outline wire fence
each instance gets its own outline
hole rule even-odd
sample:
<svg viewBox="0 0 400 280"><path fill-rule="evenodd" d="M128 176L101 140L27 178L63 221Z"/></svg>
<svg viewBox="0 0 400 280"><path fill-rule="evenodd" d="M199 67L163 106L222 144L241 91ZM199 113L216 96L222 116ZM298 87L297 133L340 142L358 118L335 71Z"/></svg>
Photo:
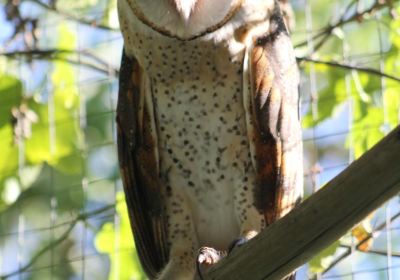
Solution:
<svg viewBox="0 0 400 280"><path fill-rule="evenodd" d="M117 161L115 115L118 86L117 76L123 40L116 28L105 28L104 19L116 12L106 8L109 1L96 1L101 9L88 2L86 13L58 9L50 3L31 0L20 3L21 18L38 18L37 43L32 45L28 30L21 31L11 40L13 22L0 17L0 31L11 35L2 37L5 45L0 50L0 145L4 159L0 161L0 279L145 279L137 260L124 205ZM333 178L400 122L400 98L396 96L400 87L398 44L400 36L400 19L392 14L400 10L398 1L332 1L300 0L292 3L298 22L292 36L302 73L300 90L302 100L305 194L309 196ZM298 271L298 279L400 279L400 203L397 197L387 203L359 226ZM4 1L0 8L8 7L11 1ZM17 134L17 126L22 127L23 136ZM7 81L11 86L3 88Z"/></svg>

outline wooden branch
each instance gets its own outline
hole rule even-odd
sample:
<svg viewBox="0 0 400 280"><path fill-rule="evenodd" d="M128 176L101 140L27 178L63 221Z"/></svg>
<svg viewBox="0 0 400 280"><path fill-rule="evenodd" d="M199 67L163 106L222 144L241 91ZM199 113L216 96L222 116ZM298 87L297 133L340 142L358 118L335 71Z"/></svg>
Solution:
<svg viewBox="0 0 400 280"><path fill-rule="evenodd" d="M286 216L276 222L246 244L239 248L233 250L231 254L209 270L203 279L244 279L255 280L266 279L271 280L280 279L308 261L316 254L343 235L370 212L377 208L400 191L400 125L363 156L357 160L320 190L307 199Z"/></svg>

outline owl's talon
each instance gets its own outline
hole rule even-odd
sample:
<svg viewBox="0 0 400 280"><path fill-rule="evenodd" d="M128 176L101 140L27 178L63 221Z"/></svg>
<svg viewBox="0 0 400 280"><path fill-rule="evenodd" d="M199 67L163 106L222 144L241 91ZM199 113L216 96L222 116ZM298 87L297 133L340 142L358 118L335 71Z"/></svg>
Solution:
<svg viewBox="0 0 400 280"><path fill-rule="evenodd" d="M246 237L243 236L238 238L233 241L232 242L228 248L228 255L236 248L241 246L248 242L250 240Z"/></svg>
<svg viewBox="0 0 400 280"><path fill-rule="evenodd" d="M199 250L197 258L196 265L197 274L201 280L202 278L203 280L202 274L203 276L203 271L202 266L210 266L219 262L222 258L226 256L226 253L223 251L218 251L212 248L208 247L201 247Z"/></svg>
<svg viewBox="0 0 400 280"><path fill-rule="evenodd" d="M202 264L213 265L211 264L216 264L225 254L224 252L218 251L212 248L208 247L203 247L199 249L199 253L197 259L198 263Z"/></svg>

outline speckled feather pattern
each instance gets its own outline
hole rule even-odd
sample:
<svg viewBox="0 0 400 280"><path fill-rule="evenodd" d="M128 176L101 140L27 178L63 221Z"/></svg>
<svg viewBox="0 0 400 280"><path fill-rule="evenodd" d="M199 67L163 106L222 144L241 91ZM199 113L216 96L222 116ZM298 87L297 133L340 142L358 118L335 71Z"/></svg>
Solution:
<svg viewBox="0 0 400 280"><path fill-rule="evenodd" d="M197 242L193 241L193 255L200 244L226 250L230 242L239 236L241 224L247 219L251 220L249 228L261 229L262 217L254 207L252 190L255 176L251 163L242 96L242 57L236 57L234 62L223 42L217 45L199 40L183 42L168 38L153 40L149 34L147 38L139 33L130 38L136 47L135 53L151 80L151 96L154 108L160 158L160 175L165 185L169 240L171 244L178 240L198 238Z"/></svg>
<svg viewBox="0 0 400 280"><path fill-rule="evenodd" d="M162 279L192 279L194 274L194 262L199 246L209 246L221 250L226 250L231 242L240 236L252 231L259 232L265 224L264 215L257 210L254 198L257 176L251 153L252 148L248 130L249 120L246 116L246 106L243 96L243 91L250 91L250 83L243 77L249 74L244 63L248 41L235 37L238 30L250 22L255 22L253 28L257 30L256 25L264 25L269 11L249 13L260 1L249 1L230 21L227 25L215 32L191 41L183 41L163 35L146 26L129 11L129 5L124 0L119 2L121 27L124 37L126 54L135 58L143 71L141 89L142 93L141 106L146 107L150 120L144 125L148 126L156 142L153 153L157 156L158 166L153 175L159 178L166 221L167 245L170 251L168 264L158 277ZM139 117L139 122L144 120Z"/></svg>

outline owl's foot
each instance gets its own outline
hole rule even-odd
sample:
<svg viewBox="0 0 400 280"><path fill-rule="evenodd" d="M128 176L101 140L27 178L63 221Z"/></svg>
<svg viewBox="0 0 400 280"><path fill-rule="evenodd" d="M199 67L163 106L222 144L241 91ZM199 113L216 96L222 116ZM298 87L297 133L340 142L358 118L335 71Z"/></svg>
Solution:
<svg viewBox="0 0 400 280"><path fill-rule="evenodd" d="M203 279L202 275L209 269L211 265L218 263L222 258L226 256L226 252L224 251L218 251L212 248L208 247L200 247L198 255L196 265L198 278L202 280Z"/></svg>
<svg viewBox="0 0 400 280"><path fill-rule="evenodd" d="M236 239L232 242L228 248L228 255L236 248L241 246L248 242L251 239L258 234L257 233L256 231L248 231L242 236L237 239Z"/></svg>
<svg viewBox="0 0 400 280"><path fill-rule="evenodd" d="M240 237L232 242L230 246L228 247L228 251L218 251L213 248L209 247L202 247L199 249L196 263L196 267L198 279L203 280L203 276L211 266L219 262L223 258L230 254L234 248L239 247L247 242L255 236L256 236L258 232L253 230L248 231L244 231L244 234Z"/></svg>
<svg viewBox="0 0 400 280"><path fill-rule="evenodd" d="M200 264L205 264L210 265L215 264L227 254L223 251L218 251L213 248L209 247L203 247L199 249L199 253L197 258L197 262Z"/></svg>
<svg viewBox="0 0 400 280"><path fill-rule="evenodd" d="M249 239L245 237L241 237L239 238L234 240L230 245L228 249L228 255L236 248L241 246L249 241Z"/></svg>

